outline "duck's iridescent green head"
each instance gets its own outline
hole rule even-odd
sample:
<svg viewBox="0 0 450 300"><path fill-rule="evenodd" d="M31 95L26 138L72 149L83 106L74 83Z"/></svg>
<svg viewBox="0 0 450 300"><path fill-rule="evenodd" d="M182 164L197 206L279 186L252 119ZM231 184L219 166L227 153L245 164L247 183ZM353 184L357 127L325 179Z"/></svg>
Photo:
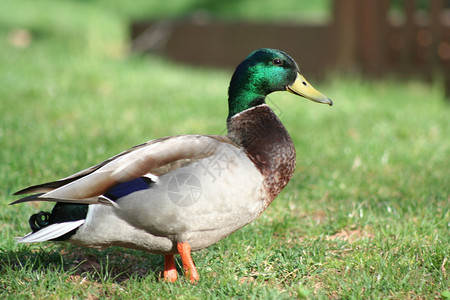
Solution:
<svg viewBox="0 0 450 300"><path fill-rule="evenodd" d="M316 90L308 83L300 73L299 69L295 61L289 55L282 51L274 49L263 48L255 51L248 56L236 69L232 77L229 89L229 113L228 118L247 109L264 103L267 95L276 91L288 91L316 102L332 105L332 101L327 97Z"/></svg>

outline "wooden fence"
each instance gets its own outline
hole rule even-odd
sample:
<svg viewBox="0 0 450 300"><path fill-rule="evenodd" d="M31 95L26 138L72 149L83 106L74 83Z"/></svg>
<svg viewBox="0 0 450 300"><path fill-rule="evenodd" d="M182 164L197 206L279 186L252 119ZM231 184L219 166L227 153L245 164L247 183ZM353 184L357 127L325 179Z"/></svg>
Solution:
<svg viewBox="0 0 450 300"><path fill-rule="evenodd" d="M331 70L342 72L350 70L357 70L368 76L381 76L387 74L395 74L402 77L414 76L429 79L437 73L444 75L446 95L450 97L450 0L428 0L428 7L417 7L416 0L334 0L332 9L333 13L330 21L324 24L258 24L245 22L231 23L210 20L203 17L194 17L181 20L169 20L133 23L131 28L132 48L137 51L149 51L159 53L177 61L201 65L235 67L248 53L257 48L270 47L285 50L297 59L302 70L309 77L322 77Z"/></svg>

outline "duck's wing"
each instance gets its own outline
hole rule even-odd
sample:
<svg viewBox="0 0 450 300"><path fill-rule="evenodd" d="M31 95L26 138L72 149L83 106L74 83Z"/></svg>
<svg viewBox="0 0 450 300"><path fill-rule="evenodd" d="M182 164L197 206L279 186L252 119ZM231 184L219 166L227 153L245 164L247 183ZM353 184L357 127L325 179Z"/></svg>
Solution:
<svg viewBox="0 0 450 300"><path fill-rule="evenodd" d="M123 152L101 163L60 180L33 186L18 191L13 195L37 193L20 199L10 204L15 204L30 201L52 201L91 204L100 203L107 204L111 202L102 195L112 188L122 183L128 182L145 176L153 181L157 181L157 176L165 174L190 162L198 160L214 155L223 143L231 144L238 148L231 140L224 136L181 135L181 136L168 137L150 141Z"/></svg>
<svg viewBox="0 0 450 300"><path fill-rule="evenodd" d="M148 142L135 146L112 157L98 164L88 168L64 178L51 182L30 186L14 193L13 195L18 195L34 193L41 193L43 194L65 185L71 182L79 179L94 172L105 165L114 160L131 152L150 145L151 144L161 142L169 138L159 138L161 139L152 140Z"/></svg>

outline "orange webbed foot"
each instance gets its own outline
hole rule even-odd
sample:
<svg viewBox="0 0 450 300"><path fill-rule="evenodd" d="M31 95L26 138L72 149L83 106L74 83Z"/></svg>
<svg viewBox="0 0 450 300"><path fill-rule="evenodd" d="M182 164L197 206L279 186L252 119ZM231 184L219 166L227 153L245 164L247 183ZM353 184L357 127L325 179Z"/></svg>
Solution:
<svg viewBox="0 0 450 300"><path fill-rule="evenodd" d="M168 282L174 282L176 281L178 277L176 268L175 263L174 255L165 255L164 277L164 280Z"/></svg>
<svg viewBox="0 0 450 300"><path fill-rule="evenodd" d="M199 280L199 276L196 268L191 256L191 248L189 244L187 243L177 243L177 248L182 260L183 268L185 272L185 276L190 279L191 283L195 283Z"/></svg>

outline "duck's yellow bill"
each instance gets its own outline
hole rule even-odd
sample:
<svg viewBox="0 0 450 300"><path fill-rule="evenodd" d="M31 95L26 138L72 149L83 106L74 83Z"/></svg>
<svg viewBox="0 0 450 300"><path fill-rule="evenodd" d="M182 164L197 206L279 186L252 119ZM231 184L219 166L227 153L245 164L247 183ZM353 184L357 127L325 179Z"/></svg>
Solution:
<svg viewBox="0 0 450 300"><path fill-rule="evenodd" d="M287 91L292 93L306 98L315 102L326 104L332 106L333 104L332 100L323 94L318 91L299 73L297 73L297 77L293 84L287 87Z"/></svg>

